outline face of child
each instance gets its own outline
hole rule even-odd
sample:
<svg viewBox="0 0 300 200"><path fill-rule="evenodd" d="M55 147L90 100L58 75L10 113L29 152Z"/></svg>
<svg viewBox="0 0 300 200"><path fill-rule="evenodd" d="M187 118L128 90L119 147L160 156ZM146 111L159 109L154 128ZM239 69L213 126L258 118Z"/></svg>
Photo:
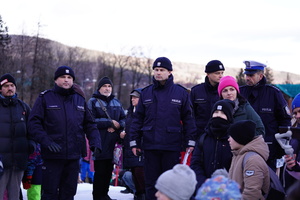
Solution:
<svg viewBox="0 0 300 200"><path fill-rule="evenodd" d="M216 112L215 110L212 116L213 118L218 117L222 118L226 120L227 120L227 117L224 112L220 110L216 110Z"/></svg>
<svg viewBox="0 0 300 200"><path fill-rule="evenodd" d="M300 107L296 107L298 108L293 109L293 115L296 119L298 124L300 124Z"/></svg>
<svg viewBox="0 0 300 200"><path fill-rule="evenodd" d="M230 146L232 150L237 150L243 147L243 145L242 145L237 142L230 136L228 139L229 143Z"/></svg>
<svg viewBox="0 0 300 200"><path fill-rule="evenodd" d="M155 195L157 198L157 200L172 200L170 198L161 192L159 191L157 191Z"/></svg>

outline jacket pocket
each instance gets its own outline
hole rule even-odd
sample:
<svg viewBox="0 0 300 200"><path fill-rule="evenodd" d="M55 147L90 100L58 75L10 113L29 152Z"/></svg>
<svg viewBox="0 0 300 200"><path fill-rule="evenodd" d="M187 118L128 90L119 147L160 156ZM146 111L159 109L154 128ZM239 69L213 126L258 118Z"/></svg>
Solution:
<svg viewBox="0 0 300 200"><path fill-rule="evenodd" d="M170 133L181 133L181 127L167 127L167 132Z"/></svg>
<svg viewBox="0 0 300 200"><path fill-rule="evenodd" d="M152 130L152 127L154 126L146 126L142 127L142 129L143 133L144 131L148 131Z"/></svg>

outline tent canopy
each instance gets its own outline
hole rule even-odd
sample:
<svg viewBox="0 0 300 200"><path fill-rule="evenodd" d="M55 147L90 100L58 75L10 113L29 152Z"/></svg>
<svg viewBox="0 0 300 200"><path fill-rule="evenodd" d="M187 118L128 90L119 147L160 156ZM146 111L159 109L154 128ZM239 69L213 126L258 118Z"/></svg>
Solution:
<svg viewBox="0 0 300 200"><path fill-rule="evenodd" d="M274 84L274 86L276 86L278 88L284 93L290 97L293 98L299 93L300 93L300 84Z"/></svg>

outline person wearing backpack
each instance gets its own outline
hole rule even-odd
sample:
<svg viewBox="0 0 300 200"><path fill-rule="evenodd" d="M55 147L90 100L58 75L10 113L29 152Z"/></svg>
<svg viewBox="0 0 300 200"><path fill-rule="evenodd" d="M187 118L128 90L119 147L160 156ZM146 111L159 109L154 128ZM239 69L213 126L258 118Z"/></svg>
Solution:
<svg viewBox="0 0 300 200"><path fill-rule="evenodd" d="M195 171L197 180L197 191L205 181L206 179L211 178L211 176L216 169L220 169L224 168L228 171L230 167L232 155L230 147L228 141L228 135L227 131L230 126L233 122L233 110L235 105L233 101L227 99L223 99L216 102L213 107L211 113L211 117L205 130L205 133L201 135L196 145L191 159L191 163L190 167Z"/></svg>
<svg viewBox="0 0 300 200"><path fill-rule="evenodd" d="M232 124L228 130L228 133L230 136L228 140L233 154L231 165L229 171L229 178L235 181L240 184L242 195L242 199L246 200L265 199L264 194L268 193L270 186L270 181L269 168L266 162L268 158L269 154L268 146L261 135L255 136L256 125L253 121L249 120L242 120ZM255 152L255 154L249 157L243 165L244 158L248 152Z"/></svg>

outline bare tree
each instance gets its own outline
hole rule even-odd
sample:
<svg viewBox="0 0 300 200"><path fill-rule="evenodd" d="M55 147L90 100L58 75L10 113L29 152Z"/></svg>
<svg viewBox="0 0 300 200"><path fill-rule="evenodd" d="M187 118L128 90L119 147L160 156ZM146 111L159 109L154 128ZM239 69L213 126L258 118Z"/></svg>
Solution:
<svg viewBox="0 0 300 200"><path fill-rule="evenodd" d="M11 38L9 34L8 33L8 27L7 27L5 22L2 19L1 14L0 17L0 71L1 75L8 71L9 71L11 62L10 52L9 49L11 41Z"/></svg>
<svg viewBox="0 0 300 200"><path fill-rule="evenodd" d="M269 67L267 67L265 68L266 72L265 70L265 75L267 82L267 84L272 84L273 80L274 81L272 69Z"/></svg>
<svg viewBox="0 0 300 200"><path fill-rule="evenodd" d="M117 68L118 66L119 76L118 75L119 82L117 94L118 98L121 98L122 94L123 79L124 73L128 68L129 64L130 56L120 55L116 55L115 53L114 58L115 61ZM117 82L116 81L116 77L114 81L113 83Z"/></svg>
<svg viewBox="0 0 300 200"><path fill-rule="evenodd" d="M246 84L245 79L243 72L244 71L242 67L240 70L240 71L236 77L236 80L239 86L245 85Z"/></svg>

